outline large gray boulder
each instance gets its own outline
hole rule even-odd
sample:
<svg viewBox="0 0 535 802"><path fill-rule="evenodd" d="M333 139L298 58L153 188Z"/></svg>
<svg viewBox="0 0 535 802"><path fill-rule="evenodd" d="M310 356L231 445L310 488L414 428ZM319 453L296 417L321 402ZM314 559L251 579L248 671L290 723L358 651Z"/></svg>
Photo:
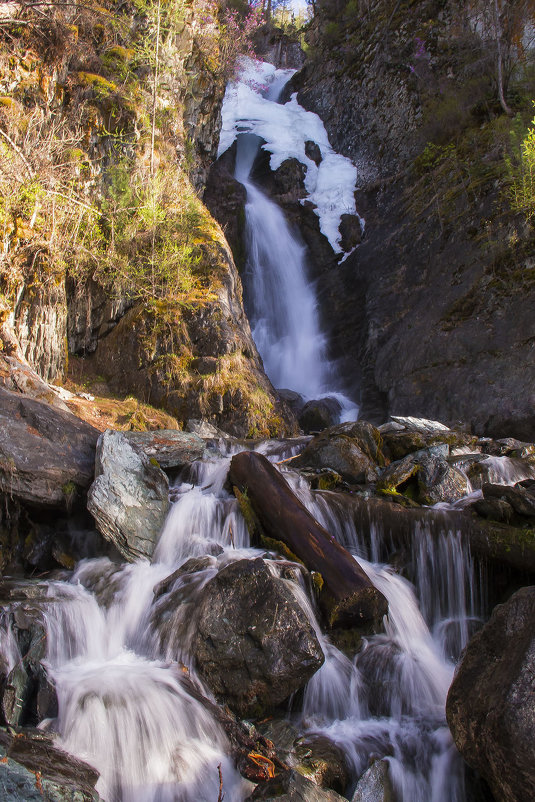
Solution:
<svg viewBox="0 0 535 802"><path fill-rule="evenodd" d="M490 619L480 632L473 637L464 653L448 695L446 712L448 721L457 747L467 762L482 775L489 785L495 799L501 802L531 802L535 797L535 696L533 687L535 672L535 587L526 587L515 593L506 603L496 607Z"/></svg>
<svg viewBox="0 0 535 802"><path fill-rule="evenodd" d="M461 430L454 430L437 421L413 417L391 416L391 420L379 427L386 451L392 460L400 460L408 454L440 444L445 444L452 448L475 447L478 438Z"/></svg>
<svg viewBox="0 0 535 802"><path fill-rule="evenodd" d="M40 507L69 509L77 497L84 494L93 477L96 445L99 434L98 430L68 412L54 408L44 402L0 388L0 492L11 498Z"/></svg>
<svg viewBox="0 0 535 802"><path fill-rule="evenodd" d="M454 502L469 493L471 488L466 476L457 468L449 463L446 458L449 450L447 444L441 444L410 454L388 466L379 479L378 488L385 490L395 490L399 492L406 492L419 503L430 505L440 502Z"/></svg>
<svg viewBox="0 0 535 802"><path fill-rule="evenodd" d="M261 715L281 704L294 692L304 685L323 663L324 656L314 631L305 613L284 581L272 575L263 559L237 561L223 568L204 588L198 604L196 632L193 643L193 652L199 671L214 693L241 716Z"/></svg>
<svg viewBox="0 0 535 802"><path fill-rule="evenodd" d="M98 440L94 481L88 493L88 509L95 519L97 528L107 540L111 541L126 560L130 562L140 558L151 558L169 508L168 492L169 486L167 477L160 467L133 446L123 433L107 430Z"/></svg>

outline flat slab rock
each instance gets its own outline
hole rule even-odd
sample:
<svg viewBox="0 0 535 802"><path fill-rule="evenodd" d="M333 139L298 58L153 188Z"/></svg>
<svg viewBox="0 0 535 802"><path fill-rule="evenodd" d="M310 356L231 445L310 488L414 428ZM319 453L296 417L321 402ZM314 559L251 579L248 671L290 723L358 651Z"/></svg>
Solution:
<svg viewBox="0 0 535 802"><path fill-rule="evenodd" d="M490 619L469 643L464 653L448 695L446 712L449 725L457 747L467 762L481 774L488 783L495 798L501 802L531 802L535 797L535 696L533 690L535 671L535 586L522 588L505 603L496 607Z"/></svg>
<svg viewBox="0 0 535 802"><path fill-rule="evenodd" d="M128 441L138 450L144 453L149 459L156 460L162 469L180 468L204 456L207 447L203 439L195 433L176 430L157 430L145 432L125 432L124 434Z"/></svg>
<svg viewBox="0 0 535 802"><path fill-rule="evenodd" d="M88 509L95 519L97 528L105 538L113 543L125 559L130 562L142 558L151 559L160 532L165 521L169 506L168 493L169 487L168 478L158 465L153 464L149 458L137 450L123 433L108 430L101 435L98 442L95 469L95 479L88 492Z"/></svg>
<svg viewBox="0 0 535 802"><path fill-rule="evenodd" d="M50 737L36 731L19 731L15 735L0 727L0 799L4 802L99 802L100 798L94 787L98 779L98 772L87 764L58 748Z"/></svg>
<svg viewBox="0 0 535 802"><path fill-rule="evenodd" d="M0 491L27 503L48 508L66 508L77 490L85 492L93 479L96 445L99 434L97 430L69 412L54 408L46 403L0 388Z"/></svg>

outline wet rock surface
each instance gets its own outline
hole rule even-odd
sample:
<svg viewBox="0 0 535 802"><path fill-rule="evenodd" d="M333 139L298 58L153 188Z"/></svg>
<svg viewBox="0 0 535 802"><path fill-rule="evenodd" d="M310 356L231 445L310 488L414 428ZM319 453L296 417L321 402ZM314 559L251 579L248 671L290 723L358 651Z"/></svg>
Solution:
<svg viewBox="0 0 535 802"><path fill-rule="evenodd" d="M359 780L353 796L351 802L395 802L395 798L394 791L390 777L389 766L387 760L380 760L374 762L372 766L365 772Z"/></svg>
<svg viewBox="0 0 535 802"><path fill-rule="evenodd" d="M323 788L333 790L343 795L349 783L350 773L344 751L326 736L318 735L312 735L299 739L294 745L294 760L298 761L296 768L304 776Z"/></svg>
<svg viewBox="0 0 535 802"><path fill-rule="evenodd" d="M0 797L7 802L86 802L99 802L100 798L94 787L98 779L98 773L89 765L58 748L50 737L38 731L10 731L0 728Z"/></svg>
<svg viewBox="0 0 535 802"><path fill-rule="evenodd" d="M97 527L104 537L112 542L127 561L151 557L159 534L163 526L169 506L168 495L169 484L167 477L158 465L154 465L145 455L139 453L122 433L107 431L98 439L95 478L88 495L88 508L95 519Z"/></svg>
<svg viewBox="0 0 535 802"><path fill-rule="evenodd" d="M255 802L260 799L266 802L342 802L345 798L334 791L322 789L296 771L292 771L258 786L250 797L248 797L247 802Z"/></svg>
<svg viewBox="0 0 535 802"><path fill-rule="evenodd" d="M488 783L495 798L509 802L527 802L535 796L535 771L533 761L533 744L535 740L535 708L533 698L533 677L535 673L535 587L526 587L517 592L504 604L496 607L490 619L480 632L473 637L463 655L448 695L447 717L457 747L468 763L482 775Z"/></svg>
<svg viewBox="0 0 535 802"><path fill-rule="evenodd" d="M293 692L302 687L323 662L323 654L313 630L304 612L285 583L272 575L262 559L250 561L241 560L222 569L205 587L198 603L197 630L193 644L193 652L199 671L217 697L224 698L228 705L241 715L259 716L284 702Z"/></svg>
<svg viewBox="0 0 535 802"><path fill-rule="evenodd" d="M340 403L334 398L323 399L310 401L305 403L299 415L298 421L305 434L316 433L334 425L339 418L341 407Z"/></svg>

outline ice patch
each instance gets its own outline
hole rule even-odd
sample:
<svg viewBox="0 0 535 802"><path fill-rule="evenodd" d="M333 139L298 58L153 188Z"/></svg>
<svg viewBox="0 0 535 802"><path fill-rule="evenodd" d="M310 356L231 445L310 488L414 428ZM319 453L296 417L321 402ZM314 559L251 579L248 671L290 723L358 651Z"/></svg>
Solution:
<svg viewBox="0 0 535 802"><path fill-rule="evenodd" d="M239 81L228 85L222 111L222 128L219 145L218 156L226 151L240 133L254 133L266 141L262 148L271 154L270 163L271 169L275 170L287 159L295 158L306 167L305 187L308 194L305 200L312 201L320 221L320 230L328 239L335 253L342 253L339 227L342 214L357 215L354 196L358 171L350 160L338 154L332 149L322 121L317 115L302 108L297 101L296 93L286 104L279 104L263 95L271 84L290 79L293 70L277 70L270 64L246 60ZM313 141L319 148L323 159L319 165L305 155L305 145L306 141Z"/></svg>

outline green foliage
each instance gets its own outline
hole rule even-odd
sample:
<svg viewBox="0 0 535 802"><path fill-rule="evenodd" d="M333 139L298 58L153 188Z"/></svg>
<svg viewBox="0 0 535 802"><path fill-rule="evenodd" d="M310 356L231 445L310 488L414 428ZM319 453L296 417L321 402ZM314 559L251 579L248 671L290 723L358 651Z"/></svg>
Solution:
<svg viewBox="0 0 535 802"><path fill-rule="evenodd" d="M506 155L505 160L509 181L508 198L513 210L523 214L528 221L535 215L535 117L529 127L525 129L521 116L517 115L513 122L513 127L510 132L511 144L511 154Z"/></svg>
<svg viewBox="0 0 535 802"><path fill-rule="evenodd" d="M328 21L324 28L324 35L325 41L328 46L336 44L340 41L341 33L341 27L339 23L334 21Z"/></svg>
<svg viewBox="0 0 535 802"><path fill-rule="evenodd" d="M152 176L144 171L133 171L132 164L126 161L114 166L108 173L109 188L102 204L102 221L107 241L101 243L102 251L97 272L100 280L130 294L134 298L186 297L200 287L198 271L203 255L202 246L207 214L186 178L177 168L158 171Z"/></svg>

